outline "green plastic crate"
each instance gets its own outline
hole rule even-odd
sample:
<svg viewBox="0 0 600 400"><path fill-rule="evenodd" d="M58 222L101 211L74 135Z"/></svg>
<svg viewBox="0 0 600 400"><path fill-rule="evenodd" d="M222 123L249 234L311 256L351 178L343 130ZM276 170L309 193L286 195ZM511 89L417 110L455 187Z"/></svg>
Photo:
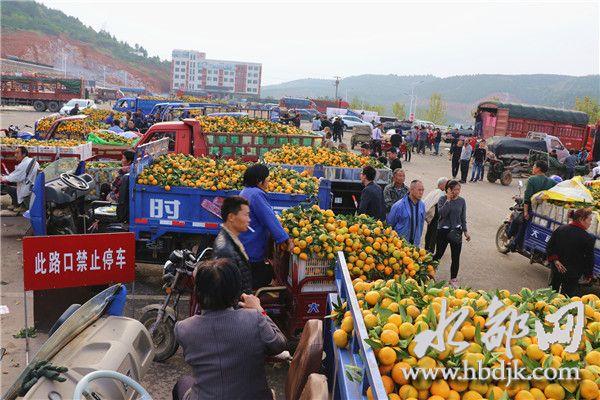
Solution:
<svg viewBox="0 0 600 400"><path fill-rule="evenodd" d="M214 144L214 135L208 135L206 136L208 144L210 145Z"/></svg>
<svg viewBox="0 0 600 400"><path fill-rule="evenodd" d="M221 153L224 156L232 156L233 154L233 148L229 146L224 146L220 149L222 150Z"/></svg>

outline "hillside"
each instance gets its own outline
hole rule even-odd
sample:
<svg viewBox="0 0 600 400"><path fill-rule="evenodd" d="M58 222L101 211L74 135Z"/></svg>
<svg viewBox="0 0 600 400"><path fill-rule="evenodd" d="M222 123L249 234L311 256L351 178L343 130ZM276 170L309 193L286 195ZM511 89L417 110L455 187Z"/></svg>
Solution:
<svg viewBox="0 0 600 400"><path fill-rule="evenodd" d="M51 9L41 4L30 1L24 2L8 1L1 4L1 57L13 56L30 61L53 65L62 70L66 63L67 74L95 81L102 84L106 75L106 84L134 86L143 86L154 92L165 92L169 91L170 73L170 62L161 60L157 57L148 57L147 51L137 44L133 47L127 43L120 41L106 31L98 32L84 24L76 18L67 15L60 11Z"/></svg>
<svg viewBox="0 0 600 400"><path fill-rule="evenodd" d="M366 75L354 76L343 79L339 86L339 95L350 100L357 98L375 104L385 105L390 112L392 102L403 102L408 106L411 83L425 81L414 88L419 108L427 108L429 96L435 92L440 93L447 104L449 120L465 121L478 102L495 97L510 101L558 107L572 108L576 97L589 96L599 100L600 75L578 77L559 75L551 75L538 74L534 75L470 75L441 78L429 75L413 76L383 75ZM263 96L277 98L284 96L311 97L330 97L334 95L334 87L331 80L309 79L302 79L261 88Z"/></svg>

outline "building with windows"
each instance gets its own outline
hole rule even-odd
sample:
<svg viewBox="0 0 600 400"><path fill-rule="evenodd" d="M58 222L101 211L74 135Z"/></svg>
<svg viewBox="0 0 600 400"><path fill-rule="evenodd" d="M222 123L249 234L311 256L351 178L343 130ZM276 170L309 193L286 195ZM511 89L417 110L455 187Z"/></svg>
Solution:
<svg viewBox="0 0 600 400"><path fill-rule="evenodd" d="M250 98L260 98L262 64L243 62L206 59L206 53L190 50L172 50L172 83L171 87L174 92L180 91L191 94L205 95L209 94L219 97L238 96Z"/></svg>

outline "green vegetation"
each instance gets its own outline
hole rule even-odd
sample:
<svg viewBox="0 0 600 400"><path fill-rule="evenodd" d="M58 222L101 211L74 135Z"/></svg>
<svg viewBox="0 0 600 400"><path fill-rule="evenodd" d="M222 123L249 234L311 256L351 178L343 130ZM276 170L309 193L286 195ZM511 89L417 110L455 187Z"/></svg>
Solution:
<svg viewBox="0 0 600 400"><path fill-rule="evenodd" d="M134 47L125 42L120 41L108 32L102 30L98 32L92 28L84 25L79 19L67 15L60 11L51 9L41 4L31 1L8 1L2 2L1 11L1 25L3 30L23 30L39 32L46 34L55 35L63 34L73 39L90 44L96 48L118 59L137 66L144 66L153 68L168 69L171 62L160 60L159 56L148 57L148 51L136 43Z"/></svg>
<svg viewBox="0 0 600 400"><path fill-rule="evenodd" d="M575 101L575 110L582 111L588 114L590 118L589 123L594 124L600 120L600 106L597 100L593 99L588 96L586 96L581 99L576 97Z"/></svg>
<svg viewBox="0 0 600 400"><path fill-rule="evenodd" d="M406 113L405 104L398 102L394 102L391 106L393 116L394 116L401 120L406 118Z"/></svg>
<svg viewBox="0 0 600 400"><path fill-rule="evenodd" d="M425 119L439 125L446 123L446 105L442 98L441 94L437 93L433 93L430 97L429 103L429 107L425 114Z"/></svg>

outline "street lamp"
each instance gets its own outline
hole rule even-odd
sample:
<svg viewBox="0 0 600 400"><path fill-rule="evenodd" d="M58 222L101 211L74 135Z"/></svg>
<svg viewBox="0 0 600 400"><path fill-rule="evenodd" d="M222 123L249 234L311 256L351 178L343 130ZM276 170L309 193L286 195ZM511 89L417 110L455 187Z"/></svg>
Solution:
<svg viewBox="0 0 600 400"><path fill-rule="evenodd" d="M413 102L414 104L415 112L416 114L416 109L417 107L414 95L414 91L415 87L425 82L424 80L420 80L422 81L412 83L411 86L411 91L410 98L411 100L409 110L409 120L411 115L413 114Z"/></svg>

